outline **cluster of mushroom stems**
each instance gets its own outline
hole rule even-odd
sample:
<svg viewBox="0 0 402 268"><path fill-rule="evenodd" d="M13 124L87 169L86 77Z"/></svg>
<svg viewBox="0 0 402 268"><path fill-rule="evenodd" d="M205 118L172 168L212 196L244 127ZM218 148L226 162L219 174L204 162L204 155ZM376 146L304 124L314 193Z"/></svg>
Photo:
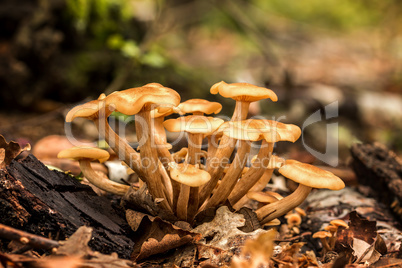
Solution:
<svg viewBox="0 0 402 268"><path fill-rule="evenodd" d="M262 191L269 181L275 168L285 177L299 183L298 188L289 196L279 199L274 194L264 193L270 201L255 211L261 224L265 224L285 214L302 203L312 188L325 188L336 190L344 188L343 181L331 173L310 165L293 160L287 160L272 154L275 143L282 141L295 142L301 134L300 128L294 125L263 119L247 119L250 102L266 99L277 101L277 96L272 90L245 83L228 84L222 81L212 86L210 92L237 101L230 121L205 115L220 113L222 107L220 103L199 99L191 99L181 103L180 95L174 90L153 82L140 87L114 92L107 96L103 94L97 99L75 107L67 114L66 121L70 122L78 117L91 119L98 128L100 137L106 141L119 158L133 170L144 183L153 197L161 201L160 206L174 214L178 219L192 223L197 213L209 208L213 208L229 203L234 209L240 209L250 198L259 201L252 193L264 195ZM59 157L79 160L83 175L94 185L113 194L124 195L130 187L102 178L91 169L90 161L97 160L101 162L108 160L109 155L107 151L96 148L75 147L60 152ZM135 115L135 129L139 145L136 151L109 126L108 118L114 111L129 115ZM187 134L188 147L173 153L166 137L166 131L178 132ZM250 149L256 146L259 150L250 162ZM178 113L177 118L165 120L165 117Z"/></svg>

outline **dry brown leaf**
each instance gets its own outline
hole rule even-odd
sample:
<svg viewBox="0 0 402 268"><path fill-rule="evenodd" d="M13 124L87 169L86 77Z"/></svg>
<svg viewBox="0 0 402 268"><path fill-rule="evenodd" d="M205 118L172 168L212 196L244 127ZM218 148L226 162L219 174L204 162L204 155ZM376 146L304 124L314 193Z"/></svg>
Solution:
<svg viewBox="0 0 402 268"><path fill-rule="evenodd" d="M159 205L161 202L161 198L155 199L150 194L145 183L137 190L135 190L131 187L127 192L122 201L124 206L128 209L135 211L141 212L151 216L157 216L162 218L168 221L176 221L177 217L170 212L164 209ZM133 228L133 225L130 226Z"/></svg>
<svg viewBox="0 0 402 268"><path fill-rule="evenodd" d="M21 148L19 144L13 141L7 142L4 137L0 134L0 148L2 148L5 150L2 152L0 152L0 169L2 169L6 166L10 164L12 160L18 156L21 152L30 150L31 148L29 144L28 144L23 148Z"/></svg>
<svg viewBox="0 0 402 268"><path fill-rule="evenodd" d="M140 212L138 212L128 209L126 212L126 217L129 224L133 229L137 231L138 238L135 244L131 257L132 261L138 261L153 255L166 252L169 250L179 247L188 243L195 242L201 239L201 235L197 233L184 230L158 217L153 217Z"/></svg>
<svg viewBox="0 0 402 268"><path fill-rule="evenodd" d="M232 249L237 249L240 254L240 249L248 238L253 238L261 233L265 233L267 231L260 229L258 229L252 232L246 233L239 230L239 227L243 227L246 221L242 214L232 213L225 205L217 209L216 214L213 220L196 227L193 231L203 235L204 239L197 244L198 254L198 259L208 259L213 264L226 263L236 252Z"/></svg>
<svg viewBox="0 0 402 268"><path fill-rule="evenodd" d="M61 246L57 250L55 253L56 255L69 256L74 256L80 258L83 264L79 267L96 268L124 268L133 267L133 263L128 260L120 259L116 253L114 253L107 255L92 251L89 247L88 244L92 237L92 228L84 226L82 226L71 236L70 236L68 240L59 242Z"/></svg>

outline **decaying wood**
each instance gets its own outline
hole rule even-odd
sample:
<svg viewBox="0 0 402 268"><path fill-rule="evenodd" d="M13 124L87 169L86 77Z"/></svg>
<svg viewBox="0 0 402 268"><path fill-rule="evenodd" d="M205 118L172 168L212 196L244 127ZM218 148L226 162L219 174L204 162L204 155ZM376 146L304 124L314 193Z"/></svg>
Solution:
<svg viewBox="0 0 402 268"><path fill-rule="evenodd" d="M384 145L377 143L372 144L356 144L352 146L351 151L353 159L352 166L361 184L369 186L373 190L369 193L393 210L399 219L399 221L402 221L402 160L397 157L393 152L388 150Z"/></svg>
<svg viewBox="0 0 402 268"><path fill-rule="evenodd" d="M65 239L71 235L82 225L94 227L93 238L90 243L91 248L106 254L114 252L127 259L131 254L133 243L129 238L131 231L125 220L124 215L119 209L112 206L110 200L104 197L96 195L89 186L81 184L74 178L61 172L49 170L39 161L33 155L29 155L26 159L19 161L14 160L6 168L0 171L0 222L8 226L33 234L48 237L54 240L60 240Z"/></svg>

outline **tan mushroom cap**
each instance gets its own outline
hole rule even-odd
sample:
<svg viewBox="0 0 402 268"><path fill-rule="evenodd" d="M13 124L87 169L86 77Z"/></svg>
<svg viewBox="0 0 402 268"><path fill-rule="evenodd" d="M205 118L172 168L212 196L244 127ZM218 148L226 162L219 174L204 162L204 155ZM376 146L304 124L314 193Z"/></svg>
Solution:
<svg viewBox="0 0 402 268"><path fill-rule="evenodd" d="M79 117L83 118L87 118L91 120L99 117L99 113L101 109L105 108L105 106L104 100L106 96L103 92L98 98L97 100L90 101L81 105L79 105L75 107L68 112L66 116L66 122L70 122ZM111 111L107 109L104 110L105 116L108 117L111 113Z"/></svg>
<svg viewBox="0 0 402 268"><path fill-rule="evenodd" d="M332 234L326 231L319 231L313 234L313 238L318 238L323 239L328 237L332 237Z"/></svg>
<svg viewBox="0 0 402 268"><path fill-rule="evenodd" d="M211 102L207 100L201 99L190 99L186 101L179 104L178 108L183 114L200 112L206 114L212 114L212 113L216 114L220 112L222 108L221 104L217 102Z"/></svg>
<svg viewBox="0 0 402 268"><path fill-rule="evenodd" d="M88 147L74 147L60 151L57 157L60 158L65 158L77 160L89 159L90 160L97 160L102 163L108 160L110 156L108 152L104 150L98 148Z"/></svg>
<svg viewBox="0 0 402 268"><path fill-rule="evenodd" d="M291 213L286 215L285 216L285 217L287 220L288 225L292 225L292 226L296 225L296 226L300 225L302 221L301 216L297 213Z"/></svg>
<svg viewBox="0 0 402 268"><path fill-rule="evenodd" d="M274 196L265 192L263 192L249 191L246 195L248 199L254 200L261 203L272 203L278 201L278 199Z"/></svg>
<svg viewBox="0 0 402 268"><path fill-rule="evenodd" d="M266 88L260 87L247 83L234 83L228 84L223 81L215 84L211 87L210 92L212 94L216 94L218 93L224 97L233 99L237 101L241 101L252 102L268 98L275 102L278 100L277 95L271 90Z"/></svg>
<svg viewBox="0 0 402 268"><path fill-rule="evenodd" d="M278 219L273 219L273 220L268 222L263 225L264 226L276 226L281 224L280 220Z"/></svg>
<svg viewBox="0 0 402 268"><path fill-rule="evenodd" d="M238 121L233 121L225 122L219 129L219 131L223 132L225 135L236 139L245 140L257 141L258 140L264 139L268 142L289 141L294 142L301 136L301 131L299 127L295 125L290 124L286 124L271 120L253 119L246 120Z"/></svg>
<svg viewBox="0 0 402 268"><path fill-rule="evenodd" d="M338 227L333 225L329 225L325 227L324 226L324 230L328 231L332 233L336 232L338 228Z"/></svg>
<svg viewBox="0 0 402 268"><path fill-rule="evenodd" d="M105 100L106 106L114 108L115 110L127 115L132 115L136 114L142 110L143 108L151 110L157 108L160 113L164 113L165 112L173 107L177 106L180 102L180 96L177 92L172 89L165 87L160 84L156 83L150 83L152 84L147 84L141 87L127 89L122 91L118 91L114 92L106 97Z"/></svg>
<svg viewBox="0 0 402 268"><path fill-rule="evenodd" d="M294 160L286 160L285 164L278 170L282 175L298 183L314 188L324 188L332 190L338 190L342 189L346 186L343 181L332 173L311 165Z"/></svg>
<svg viewBox="0 0 402 268"><path fill-rule="evenodd" d="M166 120L163 124L166 129L171 132L181 132L183 131L191 133L197 133L208 134L213 132L221 126L225 122L222 119L197 115L188 115L190 116L180 117L176 119L172 119Z"/></svg>
<svg viewBox="0 0 402 268"><path fill-rule="evenodd" d="M339 220L334 220L330 221L330 225L331 224L337 227L341 226L347 228L348 226L348 225L345 221L338 219Z"/></svg>
<svg viewBox="0 0 402 268"><path fill-rule="evenodd" d="M191 187L198 187L203 185L209 181L211 177L209 173L204 170L199 169L196 165L187 164L181 163L183 164L177 164L172 166L170 172L171 178L176 181L183 184L187 185Z"/></svg>

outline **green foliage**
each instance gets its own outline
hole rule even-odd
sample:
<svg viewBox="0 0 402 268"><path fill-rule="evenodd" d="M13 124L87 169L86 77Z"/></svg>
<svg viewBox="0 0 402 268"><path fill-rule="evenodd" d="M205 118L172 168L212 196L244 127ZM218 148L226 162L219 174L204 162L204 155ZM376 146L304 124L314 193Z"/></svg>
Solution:
<svg viewBox="0 0 402 268"><path fill-rule="evenodd" d="M376 25L381 17L381 11L371 6L367 5L366 1L352 0L328 0L324 1L318 0L306 0L302 1L282 0L255 0L254 3L265 11L274 13L299 22L311 24L321 27L342 30L349 30L358 27L371 26Z"/></svg>

